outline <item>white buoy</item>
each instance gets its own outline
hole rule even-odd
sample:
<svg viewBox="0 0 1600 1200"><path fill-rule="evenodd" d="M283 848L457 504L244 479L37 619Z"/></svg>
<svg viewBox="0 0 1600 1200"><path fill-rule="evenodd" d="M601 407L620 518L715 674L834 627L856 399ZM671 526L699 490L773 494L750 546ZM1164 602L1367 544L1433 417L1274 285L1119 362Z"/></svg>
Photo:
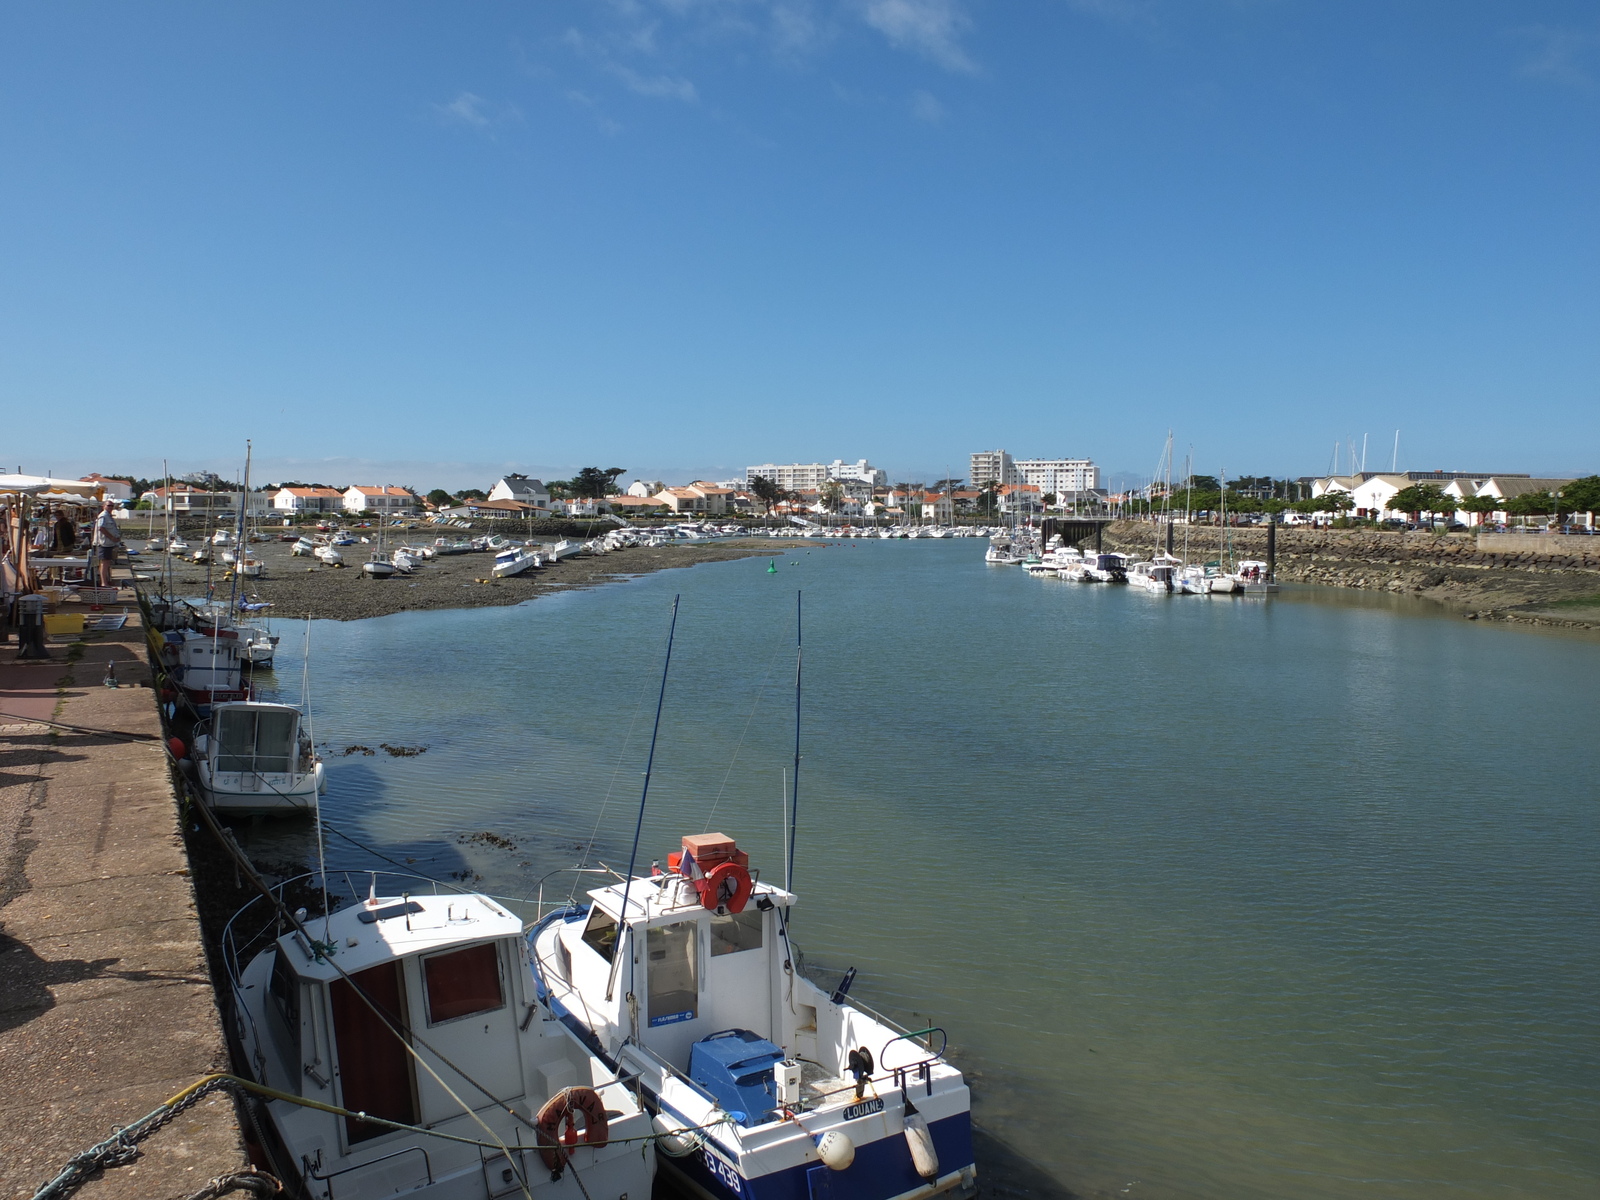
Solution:
<svg viewBox="0 0 1600 1200"><path fill-rule="evenodd" d="M848 1168L853 1162L855 1155L855 1147L853 1141L845 1134L837 1130L829 1130L816 1138L816 1146L822 1162L831 1170L842 1171Z"/></svg>

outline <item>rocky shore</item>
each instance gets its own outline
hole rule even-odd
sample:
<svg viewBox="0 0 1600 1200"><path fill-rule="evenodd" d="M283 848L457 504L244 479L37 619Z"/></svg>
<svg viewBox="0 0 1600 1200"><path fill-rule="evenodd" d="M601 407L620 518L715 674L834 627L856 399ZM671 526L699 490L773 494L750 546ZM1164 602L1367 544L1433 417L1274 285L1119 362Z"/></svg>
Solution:
<svg viewBox="0 0 1600 1200"><path fill-rule="evenodd" d="M1580 628L1600 628L1600 536L1435 534L1427 531L1347 530L1280 527L1277 531L1277 574L1280 581L1380 590L1434 600L1469 618ZM1164 544L1164 526L1132 521L1112 523L1103 534L1106 549L1149 556ZM1233 559L1266 557L1266 528L1244 527L1228 531ZM1197 525L1189 531L1191 561L1218 558L1219 530ZM1175 551L1182 557L1184 527L1175 528Z"/></svg>
<svg viewBox="0 0 1600 1200"><path fill-rule="evenodd" d="M327 567L310 558L291 556L289 543L273 542L256 546L266 568L264 578L242 581L243 594L272 604L273 617L355 620L407 611L514 605L551 591L595 586L615 579L654 571L755 556L776 556L784 551L765 539L740 539L713 543L638 547L596 556L583 555L505 579L492 579L493 555L483 552L438 557L407 577L398 575L386 580L370 580L359 569L372 547L359 545L342 548L348 566ZM209 581L223 597L230 585L222 565L213 563L209 577L205 565L175 560L174 581L178 595L203 596ZM134 555L134 570L152 577L161 571L161 555ZM135 550L142 544L130 540Z"/></svg>

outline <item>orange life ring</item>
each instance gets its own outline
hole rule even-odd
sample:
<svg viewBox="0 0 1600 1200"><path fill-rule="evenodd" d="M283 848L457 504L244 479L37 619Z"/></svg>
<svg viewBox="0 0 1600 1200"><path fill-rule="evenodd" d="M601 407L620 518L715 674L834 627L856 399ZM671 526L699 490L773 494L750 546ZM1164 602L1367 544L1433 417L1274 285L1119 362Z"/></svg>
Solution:
<svg viewBox="0 0 1600 1200"><path fill-rule="evenodd" d="M608 1120L603 1100L594 1089L586 1087L568 1087L553 1097L539 1110L535 1123L540 1155L549 1171L559 1171L564 1167L571 1149L579 1143L575 1115L582 1115L584 1125L582 1143L597 1149L604 1147L608 1141Z"/></svg>
<svg viewBox="0 0 1600 1200"><path fill-rule="evenodd" d="M753 882L747 870L737 862L726 861L713 868L702 881L700 891L703 906L712 909L724 907L731 913L741 913L750 898L753 888Z"/></svg>

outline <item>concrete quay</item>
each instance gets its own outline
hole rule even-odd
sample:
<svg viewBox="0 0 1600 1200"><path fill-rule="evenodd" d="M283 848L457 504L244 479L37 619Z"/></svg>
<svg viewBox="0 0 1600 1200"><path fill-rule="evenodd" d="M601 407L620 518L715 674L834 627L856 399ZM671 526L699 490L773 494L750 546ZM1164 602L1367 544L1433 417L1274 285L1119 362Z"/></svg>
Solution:
<svg viewBox="0 0 1600 1200"><path fill-rule="evenodd" d="M50 646L52 663L15 663L15 642L0 649L0 747L0 1197L30 1197L71 1159L208 1073L230 1069L203 943L137 610L131 603L106 610L130 613L125 629ZM161 1200L191 1196L213 1178L248 1166L233 1104L225 1094L212 1094L142 1143L138 1160L90 1179L76 1194L89 1200L119 1197ZM107 663L114 662L119 687L103 686ZM53 728L37 723L41 718L77 728Z"/></svg>

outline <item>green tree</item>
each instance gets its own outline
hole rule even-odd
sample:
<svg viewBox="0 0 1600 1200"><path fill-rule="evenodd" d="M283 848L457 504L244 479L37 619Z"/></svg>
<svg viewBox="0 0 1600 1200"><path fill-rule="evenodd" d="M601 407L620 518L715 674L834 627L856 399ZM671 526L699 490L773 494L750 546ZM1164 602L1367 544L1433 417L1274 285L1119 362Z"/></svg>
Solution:
<svg viewBox="0 0 1600 1200"><path fill-rule="evenodd" d="M1057 500L1057 495L1053 492L1046 492L1041 498L1041 502L1044 508L1048 509L1054 506Z"/></svg>
<svg viewBox="0 0 1600 1200"><path fill-rule="evenodd" d="M775 506L783 497L783 492L774 481L764 476L756 475L751 478L749 486L751 491L764 506L766 513L770 516Z"/></svg>
<svg viewBox="0 0 1600 1200"><path fill-rule="evenodd" d="M487 500L487 492L482 489L474 488L467 488L459 491L456 495L461 501L476 500Z"/></svg>
<svg viewBox="0 0 1600 1200"><path fill-rule="evenodd" d="M819 493L820 500L826 510L831 513L837 513L842 505L845 495L844 487L839 481L829 479L822 484Z"/></svg>
<svg viewBox="0 0 1600 1200"><path fill-rule="evenodd" d="M436 488L427 493L426 500L436 508L450 507L454 499L449 492L441 488Z"/></svg>
<svg viewBox="0 0 1600 1200"><path fill-rule="evenodd" d="M1414 518L1425 512L1431 515L1447 513L1454 510L1455 502L1446 496L1441 488L1434 484L1414 484L1399 491L1386 502L1386 509L1403 513Z"/></svg>
<svg viewBox="0 0 1600 1200"><path fill-rule="evenodd" d="M1335 490L1328 492L1312 501L1313 507L1312 511L1321 512L1346 513L1354 507L1353 497L1347 492Z"/></svg>
<svg viewBox="0 0 1600 1200"><path fill-rule="evenodd" d="M1573 480L1562 487L1560 491L1560 499L1569 511L1593 514L1600 511L1600 475L1592 475Z"/></svg>
<svg viewBox="0 0 1600 1200"><path fill-rule="evenodd" d="M1489 514L1499 510L1502 501L1494 497L1486 496L1473 496L1460 501L1457 507L1462 511L1477 514L1485 519Z"/></svg>
<svg viewBox="0 0 1600 1200"><path fill-rule="evenodd" d="M1557 510L1558 501L1557 497L1548 492L1537 492L1531 491L1508 499L1503 502L1504 510L1509 514L1521 516L1537 516L1548 515Z"/></svg>
<svg viewBox="0 0 1600 1200"><path fill-rule="evenodd" d="M585 466L567 484L574 497L598 500L619 490L615 484L616 479L626 473L626 468L619 467L604 469L592 466Z"/></svg>

